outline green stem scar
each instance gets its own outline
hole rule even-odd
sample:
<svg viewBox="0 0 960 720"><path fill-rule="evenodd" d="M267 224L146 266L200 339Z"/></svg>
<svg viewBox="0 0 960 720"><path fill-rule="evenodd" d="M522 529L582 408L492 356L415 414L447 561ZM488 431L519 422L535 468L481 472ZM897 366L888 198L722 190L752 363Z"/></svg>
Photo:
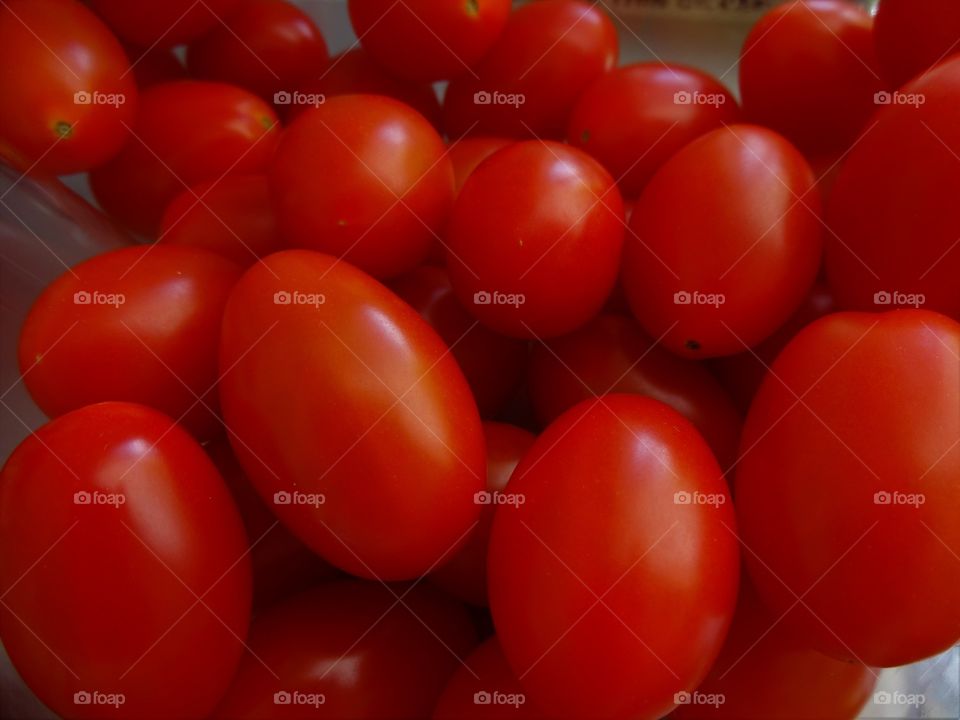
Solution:
<svg viewBox="0 0 960 720"><path fill-rule="evenodd" d="M479 12L479 0L465 0L465 6L466 12L469 16L474 17L478 16Z"/></svg>
<svg viewBox="0 0 960 720"><path fill-rule="evenodd" d="M72 135L73 125L65 121L58 121L54 126L54 131L59 138L66 139Z"/></svg>

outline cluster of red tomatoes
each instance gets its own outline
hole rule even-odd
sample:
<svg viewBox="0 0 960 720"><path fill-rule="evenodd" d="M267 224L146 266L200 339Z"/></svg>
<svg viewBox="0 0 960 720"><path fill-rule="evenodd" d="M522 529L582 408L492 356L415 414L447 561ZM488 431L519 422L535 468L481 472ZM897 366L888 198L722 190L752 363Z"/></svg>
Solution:
<svg viewBox="0 0 960 720"><path fill-rule="evenodd" d="M331 59L319 28L288 0L6 0L0 10L0 157L33 176L86 172L100 208L145 242L102 254L67 270L37 297L19 337L21 381L50 420L15 449L0 475L0 639L18 673L43 703L63 718L662 718L851 718L872 701L878 668L909 664L948 650L960 637L960 56L960 4L952 0L882 0L876 19L852 1L812 0L777 5L756 24L741 52L739 103L717 77L660 61L618 67L616 19L583 0L347 0L359 45Z"/></svg>

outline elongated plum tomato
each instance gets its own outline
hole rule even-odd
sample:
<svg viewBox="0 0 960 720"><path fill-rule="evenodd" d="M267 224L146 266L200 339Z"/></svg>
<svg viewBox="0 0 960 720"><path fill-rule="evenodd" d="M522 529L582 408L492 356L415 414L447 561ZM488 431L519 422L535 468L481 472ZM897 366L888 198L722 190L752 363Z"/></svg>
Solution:
<svg viewBox="0 0 960 720"><path fill-rule="evenodd" d="M228 295L241 274L240 267L216 254L192 247L164 245L123 248L95 256L61 275L37 298L23 325L18 348L19 362L27 389L38 406L51 418L94 402L114 400L142 403L172 416L200 439L209 439L221 430L216 392L220 323Z"/></svg>
<svg viewBox="0 0 960 720"><path fill-rule="evenodd" d="M303 250L275 253L249 269L234 289L224 314L221 351L221 402L232 445L252 482L281 520L310 547L336 566L360 576L399 579L419 576L450 557L475 524L480 508L473 495L484 488L484 449L480 419L468 385L442 340L406 303L361 271L332 257Z"/></svg>
<svg viewBox="0 0 960 720"><path fill-rule="evenodd" d="M733 508L717 462L696 429L677 412L656 400L628 395L611 395L576 405L543 432L513 473L507 491L523 501L499 507L495 515L488 560L490 607L504 653L532 702L552 716L568 717L656 719L673 710L675 693L693 690L703 679L719 651L733 613L737 591L739 559Z"/></svg>
<svg viewBox="0 0 960 720"><path fill-rule="evenodd" d="M960 216L955 209L960 187L960 63L960 56L935 68L900 90L900 101L879 110L873 127L846 157L829 198L827 219L833 232L827 236L825 263L828 281L840 308L867 311L885 310L898 305L920 305L960 320ZM900 178L895 184L888 178Z"/></svg>
<svg viewBox="0 0 960 720"><path fill-rule="evenodd" d="M369 95L353 95L331 98L315 110L298 116L285 132L271 168L271 181L280 228L289 244L328 253L344 258L375 277L390 277L411 269L423 261L446 221L454 197L453 170L442 139L425 118L411 108L391 98Z"/></svg>
<svg viewBox="0 0 960 720"><path fill-rule="evenodd" d="M7 0L0 9L0 64L4 69L0 76L0 103L5 109L0 116L0 156L22 171L29 169L57 174L64 174L88 170L108 160L117 153L129 136L127 129L133 122L137 98L137 88L124 50L103 23L81 3L74 0Z"/></svg>
<svg viewBox="0 0 960 720"><path fill-rule="evenodd" d="M553 142L525 141L504 148L483 161L467 179L456 201L447 232L448 269L455 294L464 306L485 325L501 333L516 337L551 337L574 330L597 314L613 289L618 272L624 232L623 203L612 178L593 158L578 150Z"/></svg>
<svg viewBox="0 0 960 720"><path fill-rule="evenodd" d="M960 51L957 40L960 35L960 5L953 0L926 0L920 3L915 0L882 0L878 6L875 20L874 37L878 56L885 77L893 87L900 87L922 72Z"/></svg>
<svg viewBox="0 0 960 720"><path fill-rule="evenodd" d="M778 616L803 598L796 620L807 642L834 656L882 667L908 664L945 650L960 640L960 562L960 529L955 512L960 503L960 324L944 316L924 310L903 310L881 314L836 313L817 320L798 334L779 355L754 400L744 428L734 490L748 569L763 600Z"/></svg>
<svg viewBox="0 0 960 720"><path fill-rule="evenodd" d="M250 614L251 573L244 528L222 479L199 445L169 418L144 406L113 402L87 406L51 421L21 443L0 473L0 588L4 598L0 612L0 637L18 673L49 708L64 718L206 718L225 691L240 660Z"/></svg>
<svg viewBox="0 0 960 720"><path fill-rule="evenodd" d="M644 190L632 215L624 255L622 282L632 311L646 331L676 353L690 357L708 357L733 354L753 346L775 331L802 302L817 275L823 246L819 196L810 166L793 146L774 132L757 126L734 125L709 132L680 151L663 165Z"/></svg>

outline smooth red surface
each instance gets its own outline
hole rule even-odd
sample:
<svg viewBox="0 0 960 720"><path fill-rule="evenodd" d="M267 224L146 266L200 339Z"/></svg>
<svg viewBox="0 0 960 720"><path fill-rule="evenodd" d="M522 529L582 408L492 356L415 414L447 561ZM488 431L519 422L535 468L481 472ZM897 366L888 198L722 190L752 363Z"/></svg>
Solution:
<svg viewBox="0 0 960 720"><path fill-rule="evenodd" d="M953 0L880 0L875 18L874 35L876 49L884 76L892 86L899 87L931 67L960 52L960 5Z"/></svg>
<svg viewBox="0 0 960 720"><path fill-rule="evenodd" d="M171 47L191 41L219 25L241 0L153 0L90 0L91 6L120 37L129 42L146 47Z"/></svg>
<svg viewBox="0 0 960 720"><path fill-rule="evenodd" d="M461 138L450 144L449 149L449 156L453 165L455 180L455 186L458 193L466 180L481 162L494 153L512 143L513 140L505 138L477 136Z"/></svg>

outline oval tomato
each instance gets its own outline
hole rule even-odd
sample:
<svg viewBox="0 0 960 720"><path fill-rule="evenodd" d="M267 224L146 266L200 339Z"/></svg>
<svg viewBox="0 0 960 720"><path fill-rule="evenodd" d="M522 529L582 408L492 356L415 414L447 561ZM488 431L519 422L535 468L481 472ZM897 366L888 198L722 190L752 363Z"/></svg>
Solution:
<svg viewBox="0 0 960 720"><path fill-rule="evenodd" d="M467 179L481 162L494 153L512 143L514 141L504 138L478 136L461 138L450 144L449 149L449 156L453 166L455 181L455 187L458 194Z"/></svg>
<svg viewBox="0 0 960 720"><path fill-rule="evenodd" d="M615 284L623 239L623 204L613 180L599 164L583 152L554 142L522 141L495 153L478 167L468 179L457 198L447 231L448 267L453 288L461 303L479 320L496 331L515 337L548 337L566 333L582 325L599 312Z"/></svg>
<svg viewBox="0 0 960 720"><path fill-rule="evenodd" d="M94 9L120 37L129 42L145 47L171 47L188 42L202 35L222 22L227 15L241 0L140 0L133 2L129 0L89 0Z"/></svg>
<svg viewBox="0 0 960 720"><path fill-rule="evenodd" d="M124 50L104 24L82 4L73 0L7 0L0 10L0 103L6 110L0 114L0 156L21 170L36 170L64 174L88 170L105 162L117 153L129 137L128 128L133 122L137 99L137 89Z"/></svg>
<svg viewBox="0 0 960 720"><path fill-rule="evenodd" d="M218 343L222 315L229 293L241 274L239 267L221 257L198 249L168 245L122 248L91 258L63 274L40 295L23 324L18 351L20 366L27 389L38 406L51 418L91 403L118 400L142 403L168 414L203 440L216 434L220 428L216 395Z"/></svg>
<svg viewBox="0 0 960 720"><path fill-rule="evenodd" d="M63 718L206 718L228 686L241 655L250 613L250 569L243 527L225 485L199 445L167 417L146 407L124 403L102 403L71 412L40 428L13 451L0 476L0 584L4 598L0 612L0 638L20 676L46 705Z"/></svg>
<svg viewBox="0 0 960 720"><path fill-rule="evenodd" d="M377 277L391 277L411 269L424 260L443 227L453 200L453 171L442 139L423 117L404 104L383 96L356 95L333 98L312 111L299 116L285 132L270 172L278 221L285 238L293 245L335 254ZM323 172L317 172L317 162L323 165Z"/></svg>
<svg viewBox="0 0 960 720"><path fill-rule="evenodd" d="M797 150L776 133L756 126L738 125L715 130L690 144L668 161L647 185L633 212L625 250L622 280L632 311L646 331L676 353L690 357L707 357L737 353L763 340L787 320L806 295L818 272L822 246L820 202L811 168Z"/></svg>
<svg viewBox="0 0 960 720"><path fill-rule="evenodd" d="M613 395L576 405L543 432L515 470L507 490L524 501L499 507L494 520L488 559L490 607L504 653L531 701L549 714L565 717L656 719L673 710L675 693L694 689L703 679L720 649L734 609L738 578L738 549L733 509L716 460L693 426L671 408L649 398Z"/></svg>
<svg viewBox="0 0 960 720"><path fill-rule="evenodd" d="M960 36L960 5L953 0L882 0L878 3L875 19L874 36L877 52L885 77L893 87L900 87L925 70L960 52L960 45L956 42Z"/></svg>
<svg viewBox="0 0 960 720"><path fill-rule="evenodd" d="M617 181L623 195L632 198L638 196L655 171L670 157L695 138L709 131L738 120L739 108L733 96L718 80L696 69L650 61L626 66L601 75L582 94L573 109L567 129L567 141L598 159Z"/></svg>
<svg viewBox="0 0 960 720"><path fill-rule="evenodd" d="M753 402L744 429L734 490L748 568L762 598L777 615L796 605L796 621L808 642L836 657L884 667L907 664L946 650L960 638L960 562L960 527L955 518L960 501L960 324L944 316L917 309L878 314L835 313L810 324L781 352Z"/></svg>
<svg viewBox="0 0 960 720"><path fill-rule="evenodd" d="M306 251L286 251L269 256L249 269L234 289L224 314L221 353L221 400L230 440L245 471L271 508L305 543L334 565L360 576L396 579L420 576L451 556L476 522L480 509L472 497L485 486L482 430L476 407L462 374L440 338L402 300L360 271L332 257Z"/></svg>

